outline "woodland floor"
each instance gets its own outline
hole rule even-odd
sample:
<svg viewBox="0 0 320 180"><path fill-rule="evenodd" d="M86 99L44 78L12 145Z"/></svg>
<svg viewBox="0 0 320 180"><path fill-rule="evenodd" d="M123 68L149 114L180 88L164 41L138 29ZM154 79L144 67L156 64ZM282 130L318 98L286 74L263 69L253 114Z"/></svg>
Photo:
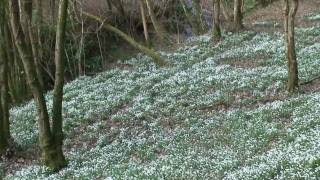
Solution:
<svg viewBox="0 0 320 180"><path fill-rule="evenodd" d="M3 160L0 164L5 174L4 179L160 179L292 179L318 179L320 175L320 83L319 75L320 53L320 2L313 0L303 0L298 12L297 47L300 82L310 82L303 85L294 95L286 94L285 88L287 73L283 37L281 33L281 7L276 3L246 18L246 26L256 31L247 31L239 34L225 33L223 41L213 45L209 36L204 36L189 38L185 45L170 53L160 52L169 61L170 67L157 68L148 57L141 55L114 64L112 69L93 77L82 77L66 85L64 99L64 130L66 134L65 153L70 165L58 173L52 174L40 163L37 141L36 109L33 101L11 109L12 132L16 145L16 157ZM52 91L46 97L50 110L52 102ZM275 23L279 23L279 27L274 28Z"/></svg>

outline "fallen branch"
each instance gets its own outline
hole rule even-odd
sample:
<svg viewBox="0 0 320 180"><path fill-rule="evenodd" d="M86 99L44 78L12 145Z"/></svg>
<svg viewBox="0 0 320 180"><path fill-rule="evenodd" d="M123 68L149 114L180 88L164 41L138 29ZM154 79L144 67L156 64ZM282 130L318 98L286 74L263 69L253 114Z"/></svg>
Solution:
<svg viewBox="0 0 320 180"><path fill-rule="evenodd" d="M302 82L301 81L300 85L305 85L311 83L316 80L320 79L320 76L318 76L308 81Z"/></svg>
<svg viewBox="0 0 320 180"><path fill-rule="evenodd" d="M155 51L144 46L136 41L131 37L117 28L107 23L99 17L89 13L85 12L83 12L83 14L92 19L97 21L101 23L101 27L102 27L116 34L122 38L130 44L135 48L141 51L145 54L153 58L154 61L157 65L162 66L166 65L165 59L161 58L160 54Z"/></svg>

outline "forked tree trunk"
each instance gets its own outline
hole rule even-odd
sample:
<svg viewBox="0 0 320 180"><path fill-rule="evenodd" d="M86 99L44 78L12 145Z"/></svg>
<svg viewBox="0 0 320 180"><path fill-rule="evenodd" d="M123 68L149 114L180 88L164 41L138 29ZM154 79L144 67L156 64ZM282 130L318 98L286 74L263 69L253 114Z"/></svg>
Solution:
<svg viewBox="0 0 320 180"><path fill-rule="evenodd" d="M214 11L213 14L213 38L215 41L219 41L221 39L221 35L220 20L220 0L213 0L213 8L214 6L213 11Z"/></svg>
<svg viewBox="0 0 320 180"><path fill-rule="evenodd" d="M288 68L288 77L287 90L292 93L298 86L298 70L296 57L295 44L295 24L294 22L296 13L297 13L299 2L299 0L292 0L291 5L291 7L289 11L285 9L289 9L289 2L288 0L284 0L285 20L284 25L285 23L286 38L287 44L287 48Z"/></svg>
<svg viewBox="0 0 320 180"><path fill-rule="evenodd" d="M234 30L237 32L243 29L244 28L242 20L243 20L241 9L242 4L242 0L234 0Z"/></svg>
<svg viewBox="0 0 320 180"><path fill-rule="evenodd" d="M45 99L43 90L37 77L34 67L35 67L33 59L31 50L27 46L25 39L26 36L22 30L19 14L19 7L18 0L10 0L10 9L11 25L16 46L24 67L28 82L35 101L37 105L39 130L39 138L40 146L42 150L42 157L44 162L50 169L54 170L58 170L64 166L65 162L60 161L58 157L57 147L55 145L53 136L51 131L48 113Z"/></svg>

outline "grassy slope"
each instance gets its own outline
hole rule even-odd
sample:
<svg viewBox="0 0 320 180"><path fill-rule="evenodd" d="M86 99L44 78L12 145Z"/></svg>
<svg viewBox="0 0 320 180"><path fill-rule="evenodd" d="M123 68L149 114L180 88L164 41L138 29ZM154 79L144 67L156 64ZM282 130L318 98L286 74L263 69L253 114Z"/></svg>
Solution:
<svg viewBox="0 0 320 180"><path fill-rule="evenodd" d="M66 141L66 155L70 162L68 167L56 174L50 174L37 160L26 167L6 176L6 178L39 179L77 179L90 179L94 177L120 179L146 179L169 178L194 179L198 178L221 179L297 179L301 178L314 179L320 176L320 93L300 94L289 97L284 90L286 78L286 65L283 42L280 34L271 35L260 33L247 32L238 35L234 34L225 35L225 40L218 44L212 45L208 37L202 36L190 41L187 46L171 54L163 53L172 64L170 68L156 68L147 56L139 56L123 63L131 68L114 69L94 77L83 77L65 86L64 110ZM320 35L319 28L298 29L298 56L300 76L301 80L308 80L320 74L320 43L315 41ZM37 140L35 104L31 102L21 107L12 108L11 112L13 136L22 149L32 150ZM230 66L238 61L251 64L251 68ZM47 96L48 103L52 104L52 96L49 92Z"/></svg>

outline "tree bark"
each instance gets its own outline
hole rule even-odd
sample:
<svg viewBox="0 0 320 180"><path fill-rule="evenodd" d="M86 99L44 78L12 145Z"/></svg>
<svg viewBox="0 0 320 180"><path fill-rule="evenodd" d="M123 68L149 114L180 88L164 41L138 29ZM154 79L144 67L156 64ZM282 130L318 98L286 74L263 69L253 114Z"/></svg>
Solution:
<svg viewBox="0 0 320 180"><path fill-rule="evenodd" d="M221 35L220 20L220 0L213 0L213 8L214 6L213 11L213 38L215 41L219 41L221 39Z"/></svg>
<svg viewBox="0 0 320 180"><path fill-rule="evenodd" d="M5 4L3 0L0 0L0 155L5 151L8 145L8 141L10 137L9 123L9 119L8 98L8 79L7 77L8 73L7 71L8 61L5 48L5 26L7 25L5 13Z"/></svg>
<svg viewBox="0 0 320 180"><path fill-rule="evenodd" d="M241 12L242 0L234 0L234 30L237 32L243 29L244 28L242 20L243 20L242 14Z"/></svg>
<svg viewBox="0 0 320 180"><path fill-rule="evenodd" d="M143 0L139 0L140 9L142 22L143 23L144 35L146 43L149 46L150 45L149 36L147 22L145 13L145 9Z"/></svg>
<svg viewBox="0 0 320 180"><path fill-rule="evenodd" d="M295 44L295 26L294 19L295 21L295 16L297 12L299 4L299 0L292 0L291 5L292 3L289 13L288 11L287 31L287 39L286 37L287 43L287 48L288 68L288 77L287 90L292 93L298 86L298 80L299 82L298 75L298 70L296 57ZM284 5L289 7L288 3L290 2L286 1Z"/></svg>
<svg viewBox="0 0 320 180"><path fill-rule="evenodd" d="M285 40L287 43L288 29L288 20L289 16L288 18L289 14L289 1L287 0L283 0L283 8L284 24L284 28Z"/></svg>
<svg viewBox="0 0 320 180"><path fill-rule="evenodd" d="M0 108L2 109L2 113L1 115L3 118L3 129L0 130L2 134L1 135L1 136L4 135L4 139L9 140L10 136L9 117L9 107L8 103L9 99L8 100L9 95L8 86L8 58L5 50L5 46L4 43L6 43L4 37L3 31L2 31L0 36L2 36L0 39L1 43L0 41L0 93L1 99Z"/></svg>
<svg viewBox="0 0 320 180"><path fill-rule="evenodd" d="M19 5L18 0L10 0L10 11L11 25L13 33L15 40L15 44L23 64L29 85L34 98L37 105L39 130L39 138L40 146L42 150L42 157L45 164L51 169L55 171L61 169L65 164L65 162L61 162L57 157L57 150L54 143L50 125L46 102L43 94L43 90L37 77L34 67L34 63L32 53L27 46L25 39L25 35L22 29L19 12Z"/></svg>
<svg viewBox="0 0 320 180"><path fill-rule="evenodd" d="M6 149L8 145L8 142L6 138L5 137L4 129L3 125L4 125L3 115L2 108L0 108L0 155L2 155L2 154ZM0 98L0 103L2 103L1 96Z"/></svg>
<svg viewBox="0 0 320 180"><path fill-rule="evenodd" d="M68 0L60 0L57 27L56 35L55 58L55 66L56 70L55 75L55 80L53 94L53 111L52 109L53 121L52 132L55 146L56 150L56 158L60 162L62 167L66 165L66 161L62 151L63 141L64 136L63 135L63 123L62 110L63 92L64 80L65 62L63 57L66 26L67 13L68 5Z"/></svg>
<svg viewBox="0 0 320 180"><path fill-rule="evenodd" d="M56 5L55 1L57 0L51 0L49 2L50 6L50 10L52 12L50 12L52 25L53 24L55 23L55 14L56 10L55 12Z"/></svg>
<svg viewBox="0 0 320 180"><path fill-rule="evenodd" d="M2 130L0 127L0 136L4 136L3 137L7 143L10 137L9 116L9 108L8 101L9 103L8 78L8 55L6 49L6 45L8 44L7 39L7 33L10 33L7 31L8 25L8 17L6 13L7 2L3 0L0 0L0 97L1 101L0 105L0 109L2 109L0 115L2 118L2 122L0 122L2 125Z"/></svg>
<svg viewBox="0 0 320 180"><path fill-rule="evenodd" d="M228 5L226 1L223 1L220 3L221 7L222 13L224 17L227 22L232 22L231 18L232 20L232 18L229 12L229 10Z"/></svg>
<svg viewBox="0 0 320 180"><path fill-rule="evenodd" d="M108 7L108 9L111 13L112 11L112 4L110 0L106 0Z"/></svg>
<svg viewBox="0 0 320 180"><path fill-rule="evenodd" d="M36 17L34 18L36 19L35 24L32 23L33 15L33 5L32 0L23 0L24 11L25 15L24 14L26 21L26 26L27 30L25 30L25 34L29 37L27 39L31 42L27 44L30 44L33 55L33 58L35 66L37 77L42 88L43 89L44 89L44 85L43 78L40 65L40 61L39 50L40 46L38 38L38 31L40 27L40 24L38 24L38 13L35 13ZM36 7L39 8L41 7ZM38 11L37 9L36 12Z"/></svg>

